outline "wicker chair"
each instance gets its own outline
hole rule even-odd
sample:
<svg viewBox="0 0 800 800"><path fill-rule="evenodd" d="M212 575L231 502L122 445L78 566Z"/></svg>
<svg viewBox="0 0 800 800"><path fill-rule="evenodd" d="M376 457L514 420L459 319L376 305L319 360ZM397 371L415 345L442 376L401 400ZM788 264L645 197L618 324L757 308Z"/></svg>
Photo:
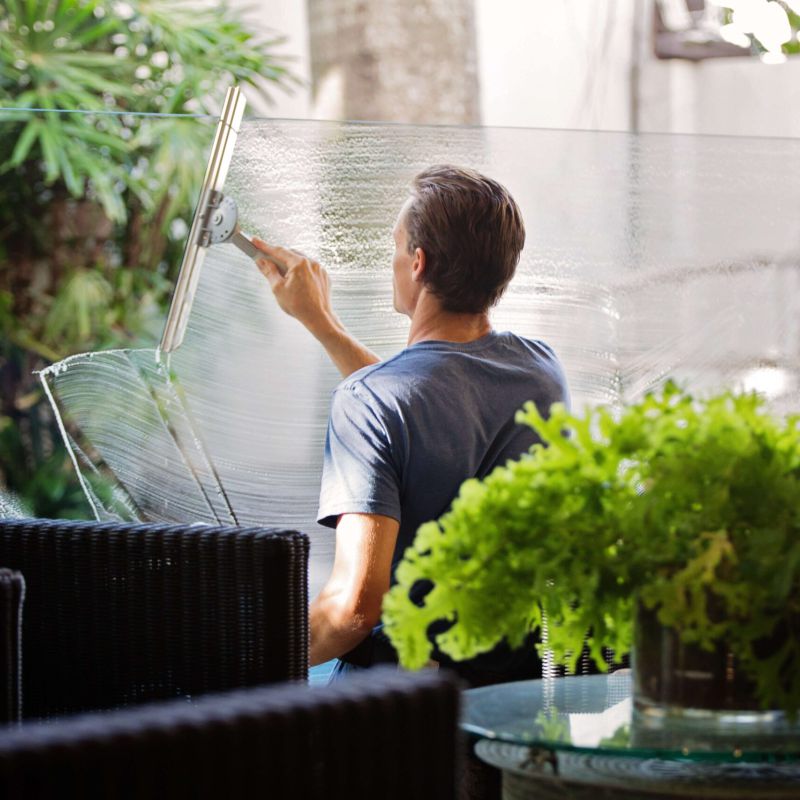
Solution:
<svg viewBox="0 0 800 800"><path fill-rule="evenodd" d="M215 798L290 798L294 800L410 800L452 800L455 796L457 744L458 690L454 680L438 672L405 673L394 669L374 669L324 688L290 685L243 690L203 697L190 704L173 701L40 723L27 723L0 734L0 797L143 799L169 796L171 800Z"/></svg>
<svg viewBox="0 0 800 800"><path fill-rule="evenodd" d="M22 611L25 589L23 575L8 569L0 569L0 681L2 681L2 694L0 694L0 724L19 721L21 714L21 694L20 690L21 672L21 635Z"/></svg>
<svg viewBox="0 0 800 800"><path fill-rule="evenodd" d="M0 520L0 565L22 572L27 586L23 622L22 718L48 718L70 713L134 705L154 699L197 696L206 693L273 682L306 679L308 661L307 580L308 538L297 532L261 529L33 520Z"/></svg>

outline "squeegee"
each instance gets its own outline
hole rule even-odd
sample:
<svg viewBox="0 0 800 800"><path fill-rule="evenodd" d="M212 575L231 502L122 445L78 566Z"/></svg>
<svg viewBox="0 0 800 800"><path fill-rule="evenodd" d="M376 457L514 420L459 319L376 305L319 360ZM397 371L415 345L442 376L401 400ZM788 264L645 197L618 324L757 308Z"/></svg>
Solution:
<svg viewBox="0 0 800 800"><path fill-rule="evenodd" d="M253 259L265 258L273 261L255 246L239 227L237 205L233 198L225 196L222 191L230 164L239 128L247 101L238 87L230 87L227 92L216 131L199 201L190 231L159 349L165 354L176 350L182 343L192 306L205 253L209 246L229 242ZM283 265L276 264L283 271Z"/></svg>

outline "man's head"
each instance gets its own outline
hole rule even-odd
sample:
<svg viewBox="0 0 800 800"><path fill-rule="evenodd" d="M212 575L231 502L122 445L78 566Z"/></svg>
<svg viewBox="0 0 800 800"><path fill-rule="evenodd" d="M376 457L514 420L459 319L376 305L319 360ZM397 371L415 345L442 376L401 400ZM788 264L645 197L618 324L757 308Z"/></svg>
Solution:
<svg viewBox="0 0 800 800"><path fill-rule="evenodd" d="M395 283L395 306L401 313L411 313L415 302L414 283L419 283L439 299L443 311L473 314L483 313L496 303L514 274L525 239L524 224L518 207L508 191L499 183L472 170L448 165L439 165L428 168L413 179L411 195L401 211L395 229L396 252L394 261Z"/></svg>

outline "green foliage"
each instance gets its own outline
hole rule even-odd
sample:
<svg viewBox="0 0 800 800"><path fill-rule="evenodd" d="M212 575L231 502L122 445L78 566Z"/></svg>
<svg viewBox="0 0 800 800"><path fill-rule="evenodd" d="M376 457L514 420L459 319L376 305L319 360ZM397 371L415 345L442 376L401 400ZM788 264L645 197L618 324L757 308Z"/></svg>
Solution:
<svg viewBox="0 0 800 800"><path fill-rule="evenodd" d="M630 746L631 742L631 728L629 722L617 728L610 736L602 738L597 745L602 748L622 748Z"/></svg>
<svg viewBox="0 0 800 800"><path fill-rule="evenodd" d="M0 488L15 492L34 514L54 516L77 514L79 488L33 371L73 353L90 349L151 344L157 340L202 178L217 113L226 86L237 83L269 99L265 84L287 90L296 82L285 61L272 52L281 39L256 40L226 3L180 0L13 0L0 4L0 106L10 110L0 112L0 412L6 431L0 445ZM151 116L152 112L200 116Z"/></svg>
<svg viewBox="0 0 800 800"><path fill-rule="evenodd" d="M548 742L558 742L571 743L571 738L570 727L568 715L559 713L555 708L551 708L546 711L543 709L538 712L534 720L534 724L538 730L539 735Z"/></svg>
<svg viewBox="0 0 800 800"><path fill-rule="evenodd" d="M800 13L798 13L796 3L785 0L773 0L774 4L771 11L784 13L790 31L789 40L781 45L780 49L783 54L790 55L800 53ZM737 18L733 10L735 3L722 0L718 4L725 9L723 18L726 24L736 22ZM757 53L763 54L768 50L755 33L748 30L747 35L751 42L751 45ZM762 9L757 12L762 13Z"/></svg>
<svg viewBox="0 0 800 800"><path fill-rule="evenodd" d="M46 430L31 430L27 424L23 426L13 425L7 417L0 420L0 445L8 483L15 487L15 493L21 501L18 515L32 515L46 518L87 519L90 515L90 508L81 488L74 475L72 465L61 448L52 448L53 440ZM0 517L7 516L2 497L0 495ZM35 443L34 447L29 446L31 435ZM49 446L41 447L45 441Z"/></svg>
<svg viewBox="0 0 800 800"><path fill-rule="evenodd" d="M448 619L456 624L436 638L439 647L455 659L466 659L489 649L504 638L516 645L546 617L549 646L558 662L575 665L586 639L597 666L606 669L600 648L611 647L619 658L630 650L635 602L657 610L659 621L680 631L683 639L709 648L714 642L726 641L756 684L761 702L793 709L800 707L800 472L800 420L795 416L782 423L767 414L758 396L725 393L700 402L671 384L616 414L602 406L577 417L557 404L545 420L531 403L518 413L518 421L531 426L542 440L524 457L494 470L484 481L466 480L450 511L439 520L422 526L397 571L397 583L384 602L385 625L404 665L415 668L426 663L432 648L426 632L433 620ZM409 600L410 588L421 578L435 583L421 606Z"/></svg>
<svg viewBox="0 0 800 800"><path fill-rule="evenodd" d="M81 198L88 192L97 199L111 220L122 223L130 213L121 194L131 190L148 211L154 211L168 192L171 198L171 216L193 202L198 158L201 165L209 133L200 126L176 126L174 121L155 120L144 125L124 116L112 116L105 112L216 113L225 86L234 83L250 85L267 98L260 76L287 87L295 80L271 50L280 38L258 43L225 4L208 4L178 0L58 0L12 0L0 9L0 105L13 108L76 109L92 113L64 117L22 111L12 117L18 124L5 132L6 152L0 154L0 170L9 171L31 163L39 164L46 187L61 182L72 197Z"/></svg>

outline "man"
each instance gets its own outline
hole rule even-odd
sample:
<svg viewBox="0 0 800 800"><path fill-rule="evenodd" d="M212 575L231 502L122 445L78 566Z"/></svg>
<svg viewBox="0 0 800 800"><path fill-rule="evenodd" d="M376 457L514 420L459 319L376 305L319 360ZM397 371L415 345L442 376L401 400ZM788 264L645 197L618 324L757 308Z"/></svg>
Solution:
<svg viewBox="0 0 800 800"><path fill-rule="evenodd" d="M502 185L471 170L437 165L417 175L394 228L393 289L395 310L411 318L408 346L385 362L349 335L331 307L328 275L320 265L297 253L254 240L269 258L258 262L282 310L298 319L319 340L345 378L333 394L326 444L318 522L336 529L335 559L330 579L310 607L310 654L312 666L338 657L343 665L363 666L392 658L390 647L378 630L383 595L389 589L394 569L422 523L445 513L465 478L486 476L494 467L525 452L535 440L532 430L514 423L514 412L530 399L546 414L553 401L567 402L566 382L559 361L544 343L493 331L488 314L514 275L526 234L517 204ZM502 647L461 666L448 663L474 684L536 676L541 666L531 646L515 653Z"/></svg>

